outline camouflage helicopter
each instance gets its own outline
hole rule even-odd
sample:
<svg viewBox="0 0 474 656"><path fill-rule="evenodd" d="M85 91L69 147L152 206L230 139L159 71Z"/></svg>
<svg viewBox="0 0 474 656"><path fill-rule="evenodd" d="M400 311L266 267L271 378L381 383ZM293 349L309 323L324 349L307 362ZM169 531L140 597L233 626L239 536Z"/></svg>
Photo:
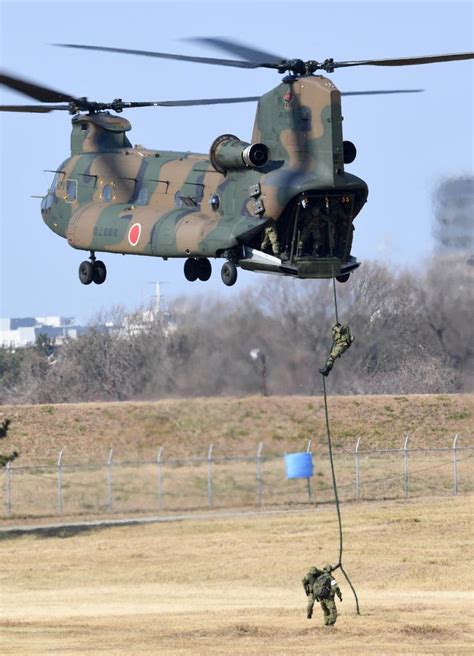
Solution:
<svg viewBox="0 0 474 656"><path fill-rule="evenodd" d="M37 105L2 105L0 111L45 113L57 110L68 111L72 117L71 154L56 170L53 184L41 201L41 214L48 227L78 250L89 251L90 257L79 265L79 279L84 284L105 282L107 268L95 253L113 253L184 259L184 275L188 281L207 281L211 275L211 258L225 258L220 277L228 287L236 282L238 268L301 278L334 278L345 283L360 264L351 254L353 222L368 198L367 182L344 170L356 158L356 147L342 136L341 95L367 95L421 91L408 89L398 90L341 92L320 71L331 74L338 68L366 65L401 66L472 59L474 52L405 58L350 61L288 59L226 39L206 38L198 40L238 56L238 60L191 56L98 46L56 44L69 48L136 55L250 69L267 68L284 75L280 84L260 97L222 98L175 101L127 102L117 98L110 103L94 102L2 73L0 83L41 102ZM126 134L132 128L128 120L117 115L125 109L152 106L187 106L244 102L258 101L251 143L228 133L215 138L208 154L162 151L132 145Z"/></svg>

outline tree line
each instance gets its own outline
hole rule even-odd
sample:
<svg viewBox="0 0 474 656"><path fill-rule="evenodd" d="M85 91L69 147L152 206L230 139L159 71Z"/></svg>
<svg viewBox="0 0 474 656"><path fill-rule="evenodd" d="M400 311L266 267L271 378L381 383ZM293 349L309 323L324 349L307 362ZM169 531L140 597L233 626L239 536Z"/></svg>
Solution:
<svg viewBox="0 0 474 656"><path fill-rule="evenodd" d="M249 352L256 348L265 354L268 394L321 394L321 379L317 371L324 363L331 346L331 326L334 321L332 282L275 278L267 276L232 300L204 296L197 300L181 298L159 314L115 308L105 316L97 316L91 322L87 333L56 346L43 336L34 346L15 350L0 348L0 403L50 403L254 394L262 392L261 361L250 359ZM337 284L339 319L350 326L355 342L336 364L328 380L328 390L333 394L395 394L464 392L472 390L473 354L472 308L474 268L465 257L444 255L433 258L422 271L395 272L378 263L364 263L347 284Z"/></svg>

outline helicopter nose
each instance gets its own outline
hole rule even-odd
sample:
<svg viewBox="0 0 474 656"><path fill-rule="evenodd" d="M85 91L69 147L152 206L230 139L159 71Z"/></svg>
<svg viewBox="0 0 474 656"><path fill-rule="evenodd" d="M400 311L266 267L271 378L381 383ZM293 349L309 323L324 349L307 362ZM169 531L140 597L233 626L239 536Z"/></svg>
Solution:
<svg viewBox="0 0 474 656"><path fill-rule="evenodd" d="M51 214L51 209L53 202L53 194L49 191L43 198L41 204L41 216L46 223Z"/></svg>

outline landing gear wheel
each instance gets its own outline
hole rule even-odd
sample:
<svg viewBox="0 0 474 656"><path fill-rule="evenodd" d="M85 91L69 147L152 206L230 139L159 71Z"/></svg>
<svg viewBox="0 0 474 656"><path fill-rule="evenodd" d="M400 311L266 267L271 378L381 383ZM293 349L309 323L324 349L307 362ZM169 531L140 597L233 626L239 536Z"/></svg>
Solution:
<svg viewBox="0 0 474 656"><path fill-rule="evenodd" d="M83 261L79 267L79 278L82 284L87 285L91 284L94 279L94 267L92 263L88 261Z"/></svg>
<svg viewBox="0 0 474 656"><path fill-rule="evenodd" d="M96 260L93 265L94 269L93 279L94 283L99 285L104 283L106 279L107 272L105 264L101 261Z"/></svg>
<svg viewBox="0 0 474 656"><path fill-rule="evenodd" d="M350 273L345 273L347 274L341 274L337 276L336 275L336 280L341 283L344 283L348 281L350 277Z"/></svg>
<svg viewBox="0 0 474 656"><path fill-rule="evenodd" d="M188 281L193 282L197 280L198 276L198 261L192 258L188 258L185 262L184 267L184 273L185 277Z"/></svg>
<svg viewBox="0 0 474 656"><path fill-rule="evenodd" d="M230 286L234 285L237 279L237 269L234 263L227 261L222 267L221 272L221 276L222 280L226 286Z"/></svg>
<svg viewBox="0 0 474 656"><path fill-rule="evenodd" d="M212 271L212 267L210 261L206 258L197 260L197 271L198 277L200 281L208 281L211 276Z"/></svg>

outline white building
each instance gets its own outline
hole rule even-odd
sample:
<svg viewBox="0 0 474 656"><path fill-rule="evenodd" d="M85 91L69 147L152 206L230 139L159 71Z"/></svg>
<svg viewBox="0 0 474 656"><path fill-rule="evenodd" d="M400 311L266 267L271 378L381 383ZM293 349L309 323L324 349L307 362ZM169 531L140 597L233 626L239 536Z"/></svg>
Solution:
<svg viewBox="0 0 474 656"><path fill-rule="evenodd" d="M45 317L1 318L0 319L0 347L13 348L19 348L35 344L37 337L41 334L47 335L50 338L55 340L56 344L60 344L66 337L76 338L79 333L85 330L76 324L75 319L70 317L50 316Z"/></svg>

